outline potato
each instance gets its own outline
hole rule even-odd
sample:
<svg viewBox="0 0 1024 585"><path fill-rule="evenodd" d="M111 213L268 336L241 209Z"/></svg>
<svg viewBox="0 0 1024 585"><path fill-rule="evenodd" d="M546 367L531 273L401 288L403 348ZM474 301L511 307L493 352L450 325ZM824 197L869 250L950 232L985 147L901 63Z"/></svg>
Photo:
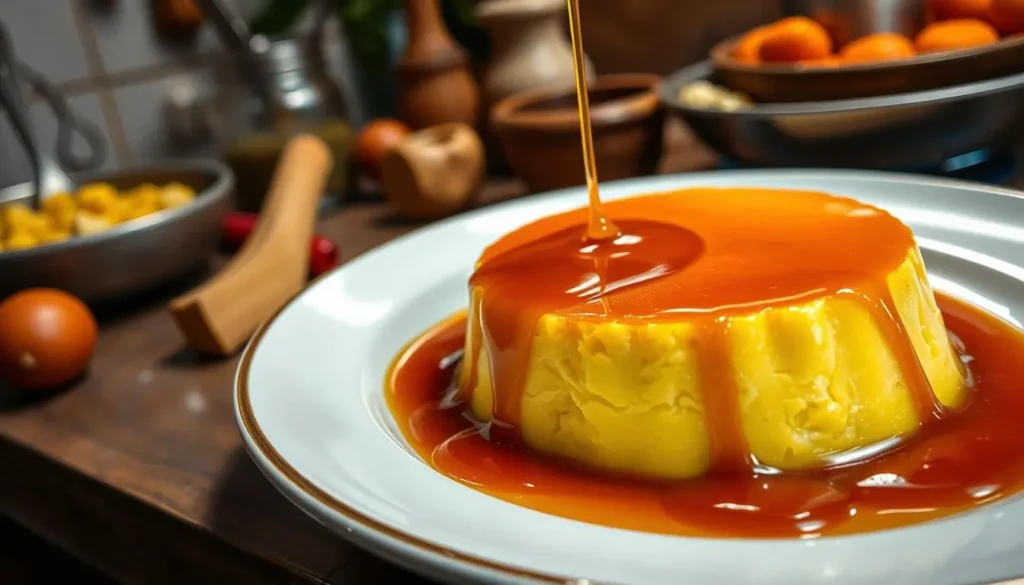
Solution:
<svg viewBox="0 0 1024 585"><path fill-rule="evenodd" d="M76 193L57 193L45 199L41 205L41 211L36 211L24 204L19 203L0 207L0 251L23 249L64 240L75 235L90 235L104 232L121 223L150 215L164 209L172 209L189 203L197 196L193 188L182 183L172 182L162 186L146 182L123 192L109 183L92 183L80 186Z"/></svg>
<svg viewBox="0 0 1024 585"><path fill-rule="evenodd" d="M145 208L150 208L155 210L159 208L161 193L162 189L151 183L146 183L129 190L124 196L133 201L134 206Z"/></svg>
<svg viewBox="0 0 1024 585"><path fill-rule="evenodd" d="M179 183L170 183L162 189L160 199L160 205L162 209L170 209L184 205L192 201L195 196L195 191L189 186Z"/></svg>
<svg viewBox="0 0 1024 585"><path fill-rule="evenodd" d="M112 208L116 207L119 203L119 194L117 189L111 185L104 183L94 183L82 186L77 193L77 200L80 207L92 213L99 215L106 215L110 214Z"/></svg>
<svg viewBox="0 0 1024 585"><path fill-rule="evenodd" d="M5 244L6 250L18 250L32 248L38 245L38 240L30 234L26 232L18 232L13 234L6 240Z"/></svg>
<svg viewBox="0 0 1024 585"><path fill-rule="evenodd" d="M115 224L103 215L90 212L90 211L81 210L77 212L75 219L75 230L78 235L92 235L101 233L107 231Z"/></svg>
<svg viewBox="0 0 1024 585"><path fill-rule="evenodd" d="M56 230L54 229L47 232L37 240L39 245L47 244L62 241L68 239L71 235L70 230L66 231Z"/></svg>
<svg viewBox="0 0 1024 585"><path fill-rule="evenodd" d="M48 198L43 201L42 205L44 213L48 215L52 226L58 231L70 233L74 226L74 221L77 204L73 196L68 193L57 193Z"/></svg>
<svg viewBox="0 0 1024 585"><path fill-rule="evenodd" d="M127 221L147 216L160 210L158 207L141 204L136 201L129 203L122 217L122 221Z"/></svg>
<svg viewBox="0 0 1024 585"><path fill-rule="evenodd" d="M0 224L2 224L4 233L9 234L24 230L27 224L31 223L34 213L28 206L20 204L11 204L0 208Z"/></svg>

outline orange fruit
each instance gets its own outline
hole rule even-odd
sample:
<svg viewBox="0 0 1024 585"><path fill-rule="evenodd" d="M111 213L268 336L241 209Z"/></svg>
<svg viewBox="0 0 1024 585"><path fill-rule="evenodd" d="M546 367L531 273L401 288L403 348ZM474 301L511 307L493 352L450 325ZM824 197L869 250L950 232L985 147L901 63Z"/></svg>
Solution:
<svg viewBox="0 0 1024 585"><path fill-rule="evenodd" d="M915 44L919 52L924 53L962 49L996 43L999 39L999 34L993 27L984 21L973 19L954 19L932 23L925 27L916 37Z"/></svg>
<svg viewBox="0 0 1024 585"><path fill-rule="evenodd" d="M993 0L929 0L928 6L936 20L963 19L976 19L983 20L988 17L991 5Z"/></svg>
<svg viewBox="0 0 1024 585"><path fill-rule="evenodd" d="M839 56L845 63L866 63L909 58L915 56L917 52L912 41L901 34L888 32L881 32L868 35L855 40L848 44L840 51Z"/></svg>
<svg viewBox="0 0 1024 585"><path fill-rule="evenodd" d="M740 62L749 63L757 63L760 61L759 54L760 46L770 29L770 26L766 25L752 29L742 36L733 51L733 58Z"/></svg>
<svg viewBox="0 0 1024 585"><path fill-rule="evenodd" d="M378 118L367 123L360 132L354 146L353 159L366 176L379 181L381 164L385 156L400 144L411 134L412 130L404 123L398 120L390 118Z"/></svg>
<svg viewBox="0 0 1024 585"><path fill-rule="evenodd" d="M826 30L818 23L808 17L790 17L780 20L771 26L759 48L759 58L765 62L792 62L821 59L830 56L832 52L832 41Z"/></svg>
<svg viewBox="0 0 1024 585"><path fill-rule="evenodd" d="M1001 31L1006 34L1013 34L1024 33L1024 0L992 0L989 17L990 21Z"/></svg>
<svg viewBox="0 0 1024 585"><path fill-rule="evenodd" d="M29 389L44 389L57 387L75 379L86 370L97 341L97 322L87 306L74 296L60 290L39 288L24 290L9 297L0 304L0 379L16 388Z"/></svg>

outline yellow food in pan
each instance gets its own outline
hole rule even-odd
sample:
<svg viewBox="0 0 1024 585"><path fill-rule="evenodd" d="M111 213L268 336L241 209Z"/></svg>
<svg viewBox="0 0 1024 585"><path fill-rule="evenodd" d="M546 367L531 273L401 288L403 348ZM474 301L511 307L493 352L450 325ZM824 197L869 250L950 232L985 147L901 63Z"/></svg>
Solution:
<svg viewBox="0 0 1024 585"><path fill-rule="evenodd" d="M82 186L74 193L57 193L44 200L40 210L35 210L23 204L11 204L0 208L0 251L25 249L63 240L76 235L90 235L100 233L122 223L149 215L158 211L182 206L192 201L196 195L195 190L184 184L172 182L162 187L147 183L122 192L108 183L93 183Z"/></svg>

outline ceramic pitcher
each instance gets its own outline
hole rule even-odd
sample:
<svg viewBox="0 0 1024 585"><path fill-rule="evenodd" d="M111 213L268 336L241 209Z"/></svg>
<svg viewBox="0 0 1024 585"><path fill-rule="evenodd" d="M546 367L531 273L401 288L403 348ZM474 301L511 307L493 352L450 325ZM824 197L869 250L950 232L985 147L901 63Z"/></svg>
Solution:
<svg viewBox="0 0 1024 585"><path fill-rule="evenodd" d="M476 15L480 24L488 29L492 38L492 57L483 79L482 90L485 103L489 106L506 97L522 90L551 86L573 84L574 72L571 44L565 31L566 5L565 0L485 0L476 6ZM593 80L594 68L590 60L586 58L588 79Z"/></svg>

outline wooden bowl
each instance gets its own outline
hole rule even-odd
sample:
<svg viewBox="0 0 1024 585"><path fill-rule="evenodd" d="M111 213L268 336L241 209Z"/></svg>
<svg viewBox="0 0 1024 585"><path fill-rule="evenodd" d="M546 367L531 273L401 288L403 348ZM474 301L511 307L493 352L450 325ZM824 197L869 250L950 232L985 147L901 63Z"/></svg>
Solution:
<svg viewBox="0 0 1024 585"><path fill-rule="evenodd" d="M789 64L747 64L734 60L731 54L740 37L731 38L716 45L710 52L716 79L730 89L748 94L756 102L767 103L819 101L879 96L920 91L970 83L1018 73L1024 70L1024 35L1017 35L986 46L961 50L921 55L910 59L877 63L854 64L835 67L818 67Z"/></svg>
<svg viewBox="0 0 1024 585"><path fill-rule="evenodd" d="M585 183L576 92L573 88L560 87L525 91L506 97L492 107L490 117L492 127L514 172L535 192L557 189ZM662 77L652 74L619 74L599 76L590 85L591 120L598 177L604 181L653 174L661 158L664 114L657 92Z"/></svg>

